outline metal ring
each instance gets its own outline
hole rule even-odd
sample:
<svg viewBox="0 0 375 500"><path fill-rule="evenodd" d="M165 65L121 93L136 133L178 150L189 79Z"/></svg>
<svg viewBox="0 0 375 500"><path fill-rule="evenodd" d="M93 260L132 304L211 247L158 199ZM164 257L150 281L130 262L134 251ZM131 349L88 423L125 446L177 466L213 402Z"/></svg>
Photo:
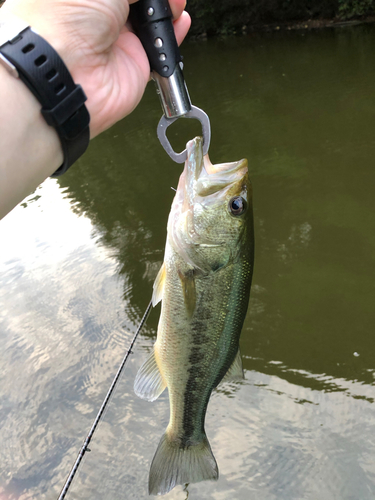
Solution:
<svg viewBox="0 0 375 500"><path fill-rule="evenodd" d="M184 163L187 158L187 151L185 148L181 153L176 153L173 149L166 135L166 129L180 117L171 118L167 118L163 115L157 127L157 135L161 144L169 156L177 163ZM208 115L201 109L193 105L191 111L182 116L182 118L192 118L197 119L202 123L203 146L203 154L205 155L208 153L211 136L211 129Z"/></svg>

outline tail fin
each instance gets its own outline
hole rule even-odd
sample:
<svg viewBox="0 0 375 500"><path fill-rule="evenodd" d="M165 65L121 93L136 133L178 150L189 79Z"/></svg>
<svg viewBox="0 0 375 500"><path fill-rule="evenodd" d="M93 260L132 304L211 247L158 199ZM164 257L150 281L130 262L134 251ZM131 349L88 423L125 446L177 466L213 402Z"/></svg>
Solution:
<svg viewBox="0 0 375 500"><path fill-rule="evenodd" d="M182 448L178 441L174 441L169 438L166 432L162 437L159 444L152 462L149 477L149 495L162 495L167 493L177 485L188 483L196 483L205 480L218 480L218 468L207 438L205 434L201 442L194 445Z"/></svg>

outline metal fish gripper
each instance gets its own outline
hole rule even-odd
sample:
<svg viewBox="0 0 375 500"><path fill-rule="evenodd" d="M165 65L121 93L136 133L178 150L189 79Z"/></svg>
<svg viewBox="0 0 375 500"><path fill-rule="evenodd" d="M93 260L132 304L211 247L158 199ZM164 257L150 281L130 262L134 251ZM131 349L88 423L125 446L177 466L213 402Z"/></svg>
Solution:
<svg viewBox="0 0 375 500"><path fill-rule="evenodd" d="M168 154L176 163L184 163L187 158L187 149L177 154L173 149L166 135L166 129L179 118L193 118L199 120L202 126L203 144L203 154L207 154L210 145L211 133L210 121L207 114L201 109L192 105L183 74L183 64L175 36L172 21L172 14L168 0L140 0L130 6L130 20L135 33L140 39L150 62L152 80L154 80L164 113L157 127L157 137Z"/></svg>

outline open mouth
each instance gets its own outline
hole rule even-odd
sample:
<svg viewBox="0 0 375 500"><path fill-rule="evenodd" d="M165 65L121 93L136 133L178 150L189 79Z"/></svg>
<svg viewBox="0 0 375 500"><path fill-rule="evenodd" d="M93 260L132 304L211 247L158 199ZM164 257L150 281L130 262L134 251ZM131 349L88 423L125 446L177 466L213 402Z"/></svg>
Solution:
<svg viewBox="0 0 375 500"><path fill-rule="evenodd" d="M228 187L240 182L244 178L248 171L246 160L241 160L237 162L220 164L213 166L206 155L205 159L211 168L211 172L207 172L206 163L205 161L204 169L196 184L196 192L198 196L208 196L223 190Z"/></svg>
<svg viewBox="0 0 375 500"><path fill-rule="evenodd" d="M213 165L206 154L203 158L202 145L203 142L201 137L198 137L188 142L187 147L188 155L186 177L186 188L189 197L199 196L202 197L209 196L223 190L227 187L239 182L244 178L248 171L247 164L247 160L243 159L236 162L230 162Z"/></svg>

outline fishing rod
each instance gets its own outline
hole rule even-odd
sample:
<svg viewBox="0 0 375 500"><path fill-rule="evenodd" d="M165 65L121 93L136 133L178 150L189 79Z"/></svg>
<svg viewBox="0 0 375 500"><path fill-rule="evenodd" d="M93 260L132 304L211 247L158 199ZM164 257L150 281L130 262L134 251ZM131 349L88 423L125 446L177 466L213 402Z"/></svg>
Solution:
<svg viewBox="0 0 375 500"><path fill-rule="evenodd" d="M88 434L81 448L69 474L58 498L58 500L63 500L65 497L69 489L80 464L86 451L90 451L88 446L92 438L106 407L118 381L128 358L131 353L136 340L149 315L152 305L152 300L151 300L143 316L131 342L129 348L126 352L116 374L94 421Z"/></svg>

